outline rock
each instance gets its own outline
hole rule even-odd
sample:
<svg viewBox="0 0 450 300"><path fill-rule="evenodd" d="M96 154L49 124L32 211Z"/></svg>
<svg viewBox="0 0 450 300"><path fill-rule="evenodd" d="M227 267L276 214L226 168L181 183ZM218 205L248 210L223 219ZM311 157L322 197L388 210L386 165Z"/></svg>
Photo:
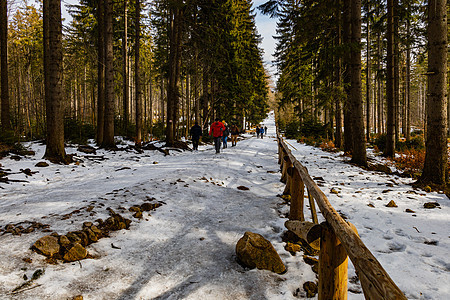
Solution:
<svg viewBox="0 0 450 300"><path fill-rule="evenodd" d="M288 242L285 246L285 250L287 251L295 254L296 252L300 252L301 250L301 249L300 245Z"/></svg>
<svg viewBox="0 0 450 300"><path fill-rule="evenodd" d="M71 241L69 242L76 243L81 243L81 238L74 232L70 232L66 234L67 238Z"/></svg>
<svg viewBox="0 0 450 300"><path fill-rule="evenodd" d="M60 248L60 246L58 242L58 238L53 236L44 236L36 241L31 248L36 250L45 256L50 256L50 257L59 252Z"/></svg>
<svg viewBox="0 0 450 300"><path fill-rule="evenodd" d="M73 245L64 256L63 258L65 262L71 262L80 260L86 258L87 255L87 251L83 246L78 243L74 243Z"/></svg>
<svg viewBox="0 0 450 300"><path fill-rule="evenodd" d="M373 208L375 207L372 203L370 203L368 204L366 205Z"/></svg>
<svg viewBox="0 0 450 300"><path fill-rule="evenodd" d="M304 255L303 258L305 263L311 266L314 273L318 274L318 270L319 264L318 260L315 258Z"/></svg>
<svg viewBox="0 0 450 300"><path fill-rule="evenodd" d="M369 169L373 171L383 172L384 173L391 174L392 172L392 170L387 166L383 164L379 163L375 164L373 164L369 166Z"/></svg>
<svg viewBox="0 0 450 300"><path fill-rule="evenodd" d="M430 186L425 186L423 189L425 192L430 193L432 190Z"/></svg>
<svg viewBox="0 0 450 300"><path fill-rule="evenodd" d="M93 243L99 240L98 239L98 238L96 234L89 228L85 228L84 230L83 228L83 232L87 235L88 239L88 244Z"/></svg>
<svg viewBox="0 0 450 300"><path fill-rule="evenodd" d="M79 243L83 246L87 246L89 243L89 239L86 233L82 231L78 231L74 233L80 238L80 242Z"/></svg>
<svg viewBox="0 0 450 300"><path fill-rule="evenodd" d="M99 238L103 237L102 231L96 226L94 225L93 224L90 228L97 236Z"/></svg>
<svg viewBox="0 0 450 300"><path fill-rule="evenodd" d="M238 186L237 189L240 190L249 190L249 188L245 186Z"/></svg>
<svg viewBox="0 0 450 300"><path fill-rule="evenodd" d="M144 211L150 211L155 208L157 207L153 206L156 204L148 203L143 203L140 207L141 210Z"/></svg>
<svg viewBox="0 0 450 300"><path fill-rule="evenodd" d="M388 207L398 207L394 201L392 200L385 206Z"/></svg>
<svg viewBox="0 0 450 300"><path fill-rule="evenodd" d="M429 209L433 209L441 205L438 204L440 203L434 202L426 202L428 203L424 203L424 208Z"/></svg>
<svg viewBox="0 0 450 300"><path fill-rule="evenodd" d="M410 213L414 213L416 212L412 210L408 208L408 209L405 210L405 212Z"/></svg>
<svg viewBox="0 0 450 300"><path fill-rule="evenodd" d="M310 298L314 297L317 293L318 291L318 287L316 283L310 281L303 283L303 288L306 292L307 293L307 297Z"/></svg>
<svg viewBox="0 0 450 300"><path fill-rule="evenodd" d="M71 242L69 239L66 235L61 235L59 238L59 242L60 246L66 249L70 246Z"/></svg>
<svg viewBox="0 0 450 300"><path fill-rule="evenodd" d="M94 147L87 145L80 145L77 149L78 151L83 152L89 154L96 154L96 149Z"/></svg>
<svg viewBox="0 0 450 300"><path fill-rule="evenodd" d="M338 195L336 194L339 194L339 191L334 188L333 187L330 191L330 193Z"/></svg>
<svg viewBox="0 0 450 300"><path fill-rule="evenodd" d="M50 165L46 162L39 162L34 166L37 167L47 167Z"/></svg>
<svg viewBox="0 0 450 300"><path fill-rule="evenodd" d="M250 232L245 232L244 236L239 240L236 246L236 252L238 260L243 264L248 267L253 268L264 269L272 271L276 273L281 274L285 272L286 268L272 244L262 236L258 234Z"/></svg>
<svg viewBox="0 0 450 300"><path fill-rule="evenodd" d="M133 216L134 218L141 219L143 218L143 214L141 210L137 211L133 214Z"/></svg>
<svg viewBox="0 0 450 300"><path fill-rule="evenodd" d="M83 228L91 228L93 225L93 223L91 222L84 222L83 224Z"/></svg>
<svg viewBox="0 0 450 300"><path fill-rule="evenodd" d="M82 295L78 295L76 296L75 296L71 299L74 300L83 300L83 296Z"/></svg>
<svg viewBox="0 0 450 300"><path fill-rule="evenodd" d="M129 211L132 212L142 212L141 208L137 206L133 206L129 208Z"/></svg>

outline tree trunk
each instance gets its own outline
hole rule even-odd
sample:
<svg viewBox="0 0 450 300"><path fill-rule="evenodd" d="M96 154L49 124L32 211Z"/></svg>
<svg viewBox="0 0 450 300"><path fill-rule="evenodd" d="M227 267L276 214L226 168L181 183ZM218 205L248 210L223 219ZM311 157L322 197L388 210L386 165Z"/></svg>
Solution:
<svg viewBox="0 0 450 300"><path fill-rule="evenodd" d="M9 86L8 79L8 69L7 46L7 34L8 30L7 7L7 0L2 0L0 6L0 53L1 85L1 122L3 131L11 129L10 114Z"/></svg>
<svg viewBox="0 0 450 300"><path fill-rule="evenodd" d="M405 124L406 129L405 136L407 141L410 141L411 115L411 58L411 38L410 34L411 20L411 13L410 4L408 0L407 13L407 27L406 32L409 34L407 42L406 57L406 99L405 103L407 107L406 108L406 126Z"/></svg>
<svg viewBox="0 0 450 300"><path fill-rule="evenodd" d="M113 54L113 21L112 0L104 0L105 6L105 37L104 41L105 47L105 105L104 134L102 146L107 149L112 149L116 148L114 138L114 114L115 110L114 87L114 77Z"/></svg>
<svg viewBox="0 0 450 300"><path fill-rule="evenodd" d="M361 50L359 46L361 42L361 0L352 0L351 11L351 33L352 31L351 38L353 47L351 54L351 85L350 96L352 111L352 135L353 139L352 162L362 166L367 165L366 149L364 131L364 122L363 107L361 87Z"/></svg>
<svg viewBox="0 0 450 300"><path fill-rule="evenodd" d="M47 131L47 138L46 149L44 157L54 162L61 162L66 163L66 155L64 147L64 124L63 120L62 89L62 75L63 65L62 42L61 0L44 0L44 8L43 12L44 26L44 72Z"/></svg>
<svg viewBox="0 0 450 300"><path fill-rule="evenodd" d="M370 14L371 6L369 2L367 2L367 25L366 23L367 28L366 61L366 140L370 142L370 115L371 117L370 109L370 105L371 87L371 68L370 45L370 39L371 35L370 30Z"/></svg>
<svg viewBox="0 0 450 300"><path fill-rule="evenodd" d="M335 141L335 145L338 149L342 147L342 116L341 101L340 92L335 101L335 116L336 124ZM336 29L335 46L337 47L341 45L341 0L336 0ZM335 70L335 86L340 89L342 84L341 71L341 59L339 56L335 56L335 61L336 65Z"/></svg>
<svg viewBox="0 0 450 300"><path fill-rule="evenodd" d="M179 87L179 82L181 63L181 29L183 13L179 3L175 3L171 13L172 18L170 23L169 42L169 76L167 94L167 111L166 144L171 145L173 144L176 138L176 132L178 124Z"/></svg>
<svg viewBox="0 0 450 300"><path fill-rule="evenodd" d="M128 37L128 2L129 1L125 0L123 6L124 4L124 13L123 17L124 23L124 30L122 40L122 54L123 64L122 68L123 76L123 125L124 133L128 138L129 134L128 130L129 116L129 94L130 90L129 88L128 55L128 45L127 41Z"/></svg>
<svg viewBox="0 0 450 300"><path fill-rule="evenodd" d="M104 51L105 53L104 44L104 37L105 33L104 28L104 0L98 0L97 14L98 30L98 38L97 53L98 57L97 62L97 71L98 75L97 82L98 87L97 112L97 145L102 145L103 141L104 123L104 109L105 97L104 82L105 70Z"/></svg>
<svg viewBox="0 0 450 300"><path fill-rule="evenodd" d="M141 147L142 135L142 110L140 81L140 52L139 54L140 48L140 0L136 0L135 7L135 28L136 32L135 41L135 90L136 118L135 123L136 121L136 139L135 144L137 147Z"/></svg>
<svg viewBox="0 0 450 300"><path fill-rule="evenodd" d="M419 180L422 184L431 183L439 185L445 185L447 180L446 176L448 156L447 153L447 134L446 130L447 122L447 88L446 84L447 68L447 48L448 44L447 27L447 0L429 0L428 5L428 76L428 88L426 110L427 108L427 118L426 151L424 167L423 172Z"/></svg>
<svg viewBox="0 0 450 300"><path fill-rule="evenodd" d="M387 3L387 56L386 79L386 100L387 104L386 137L386 147L384 153L385 157L394 157L395 151L395 119L394 76L394 9L393 0L388 0Z"/></svg>
<svg viewBox="0 0 450 300"><path fill-rule="evenodd" d="M344 152L348 153L352 152L353 142L352 134L351 117L351 109L350 105L351 101L350 92L351 72L350 63L351 59L349 50L344 55L344 86L346 97L344 104ZM351 0L344 0L343 17L343 40L344 44L348 47L350 46L351 38Z"/></svg>
<svg viewBox="0 0 450 300"><path fill-rule="evenodd" d="M393 53L394 61L394 109L395 111L394 120L395 128L394 126L395 137L395 141L398 141L400 137L400 116L401 112L400 107L400 97L399 93L400 89L400 66L399 42L399 11L398 0L393 0L393 12L394 10L393 18L394 26L393 24L394 31L393 35L394 45L394 55Z"/></svg>

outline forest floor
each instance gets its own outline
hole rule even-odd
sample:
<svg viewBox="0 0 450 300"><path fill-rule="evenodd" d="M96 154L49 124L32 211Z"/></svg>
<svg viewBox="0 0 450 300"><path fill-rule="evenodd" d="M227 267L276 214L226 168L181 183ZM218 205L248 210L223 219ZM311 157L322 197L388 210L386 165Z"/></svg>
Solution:
<svg viewBox="0 0 450 300"><path fill-rule="evenodd" d="M37 154L16 161L9 157L0 160L3 169L10 169L9 179L26 181L0 184L0 299L72 299L79 294L88 299L305 299L304 282L317 280L310 266L303 262L301 252L294 256L285 250L281 239L289 207L279 196L285 187L280 180L274 119L271 113L263 123L269 128L268 135L261 139L248 135L234 147L229 147L216 155L212 145L205 145L195 152L170 151L168 157L157 151L146 151L140 154L132 150L113 152L98 150L94 156L81 153L74 146L65 149L83 162L66 166L51 164L43 169L34 166L41 160L46 147L37 143L27 143ZM447 196L435 192L427 193L413 188L411 179L363 170L348 163L348 159L340 153L330 153L289 140L293 153L307 168L335 208L357 227L360 237L409 299L450 299L450 225L450 204ZM108 207L132 220L130 228L114 232L87 247L91 258L72 263L49 264L44 257L29 249L37 239L54 232L61 234L81 229L83 222L108 218ZM263 270L247 270L236 262L235 245L246 231L258 232L272 243L287 267L287 272L281 275ZM353 265L349 263L349 299L364 299ZM13 235L5 231L7 224L27 226L31 221L48 225L27 234ZM127 208L147 202L164 204L152 212L145 212L142 219L133 218ZM12 292L40 269L45 272L25 287ZM435 202L440 205L433 209L425 209L423 205L428 202ZM399 207L385 207L391 199ZM246 186L249 190L238 190L238 186ZM32 173L20 171L29 168Z"/></svg>

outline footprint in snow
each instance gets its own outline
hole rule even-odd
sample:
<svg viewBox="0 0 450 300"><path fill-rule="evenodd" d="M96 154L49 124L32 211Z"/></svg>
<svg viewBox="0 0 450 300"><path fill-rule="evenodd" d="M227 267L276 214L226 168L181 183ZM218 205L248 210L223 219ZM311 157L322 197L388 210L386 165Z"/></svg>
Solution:
<svg viewBox="0 0 450 300"><path fill-rule="evenodd" d="M396 242L390 242L392 243L388 243L389 249L390 250L393 252L402 252L406 249L406 245L404 244L403 244Z"/></svg>

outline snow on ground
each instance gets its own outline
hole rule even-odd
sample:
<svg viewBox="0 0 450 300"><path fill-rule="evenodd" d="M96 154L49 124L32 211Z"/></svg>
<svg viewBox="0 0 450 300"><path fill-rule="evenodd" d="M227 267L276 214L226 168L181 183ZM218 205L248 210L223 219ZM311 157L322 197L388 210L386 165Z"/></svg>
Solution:
<svg viewBox="0 0 450 300"><path fill-rule="evenodd" d="M129 229L115 232L88 247L88 251L94 258L75 263L47 265L43 257L29 250L33 242L47 234L40 230L19 236L0 234L0 299L69 299L76 295L83 295L85 299L292 299L305 298L305 293L293 294L307 281L316 281L316 276L298 253L296 257L285 251L281 238L288 209L277 195L283 191L277 160L274 119L272 114L263 122L269 129L268 136L261 140L250 136L216 155L211 145L200 146L200 151L179 153L172 151L170 157L153 150L143 153L98 151L96 156L105 156L105 161L85 157L80 165L51 165L46 168L36 168L35 164L40 161L46 148L35 143L29 144L37 153L34 157L16 161L6 158L0 161L4 168L16 173L8 178L29 181L25 183L0 184L0 226L28 221L50 224L50 229L61 234L80 229L83 222L108 217L106 208L110 207L133 221ZM312 177L324 177L319 183L332 204L357 227L362 239L407 296L412 299L450 299L449 231L449 200L443 195L413 190L405 179L362 170L348 164L340 154L327 153L289 140L294 154L308 169ZM272 242L289 270L281 276L268 271L243 269L235 260L235 245L246 230L260 233ZM131 214L118 208L141 204L149 198L166 203L140 220L132 218ZM12 296L11 291L24 282L23 276L30 278L34 271L42 268L46 271L30 288ZM349 299L363 299L358 283L349 283ZM441 209L423 209L423 202L438 201ZM27 168L40 172L28 177L19 170ZM399 208L388 208L383 206L393 199ZM354 269L350 263L349 277L354 277ZM68 147L67 153L76 153L77 149ZM240 185L248 187L248 191L237 190ZM406 208L414 210L414 214L404 212ZM331 188L338 190L339 194L330 193ZM32 263L24 262L24 258L32 258Z"/></svg>

